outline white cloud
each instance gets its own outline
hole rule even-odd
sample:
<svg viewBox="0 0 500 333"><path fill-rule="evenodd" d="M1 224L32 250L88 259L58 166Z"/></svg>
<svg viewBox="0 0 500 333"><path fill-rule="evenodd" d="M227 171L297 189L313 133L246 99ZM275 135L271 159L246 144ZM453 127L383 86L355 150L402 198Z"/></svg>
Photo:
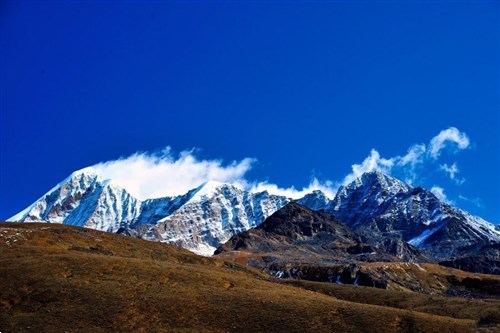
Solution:
<svg viewBox="0 0 500 333"><path fill-rule="evenodd" d="M409 165L414 166L418 164L422 163L425 156L426 148L425 144L415 144L408 150L407 154L402 157L398 158L398 163L402 165L402 166Z"/></svg>
<svg viewBox="0 0 500 333"><path fill-rule="evenodd" d="M283 195L296 199L314 190L320 190L332 198L336 191L331 181L322 182L316 178L312 179L309 185L299 190L294 188L281 188L277 185L266 182L251 182L246 179L246 174L257 160L253 158L245 158L240 161L233 161L225 164L222 160L207 160L199 159L196 155L196 150L187 150L177 154L168 146L163 151L156 153L136 153L128 157L101 163L92 166L93 170L104 179L110 179L116 184L124 188L134 196L142 200L150 198L179 195L183 194L207 181L212 180L232 184L240 188L256 192L266 190L272 194Z"/></svg>
<svg viewBox="0 0 500 333"><path fill-rule="evenodd" d="M457 128L451 126L450 128L443 130L436 136L431 139L429 146L429 153L432 158L436 159L439 157L441 150L445 148L448 143L455 143L459 149L465 149L469 146L470 142L468 136L464 132L460 132Z"/></svg>
<svg viewBox="0 0 500 333"><path fill-rule="evenodd" d="M253 192L258 192L267 191L273 194L285 196L294 199L298 199L311 192L315 190L319 190L323 192L328 197L332 199L335 195L336 191L336 187L334 186L333 182L329 181L322 182L316 178L313 178L308 186L303 188L299 190L294 187L286 188L281 188L275 184L273 184L266 182L259 182L251 185L250 190Z"/></svg>
<svg viewBox="0 0 500 333"><path fill-rule="evenodd" d="M447 163L440 165L440 169L449 175L451 179L454 179L456 175L459 171L458 167L457 167L456 163L454 163L450 166L449 167Z"/></svg>
<svg viewBox="0 0 500 333"><path fill-rule="evenodd" d="M483 208L484 206L483 201L479 198L478 197L474 198L469 198L462 195L459 195L458 197L459 199L473 204L477 207L479 208Z"/></svg>
<svg viewBox="0 0 500 333"><path fill-rule="evenodd" d="M453 204L453 202L448 199L444 192L444 189L438 186L434 186L431 188L431 192L439 199L444 202L451 204Z"/></svg>
<svg viewBox="0 0 500 333"><path fill-rule="evenodd" d="M257 160L253 158L245 158L239 161L234 161L227 163L219 159L208 160L198 158L194 149L175 154L169 146L159 153L137 153L125 158L101 163L93 166L97 173L105 179L109 179L126 189L133 195L140 199L163 197L183 194L205 182L211 180L234 184L240 188L256 192L265 190L272 194L283 195L292 198L299 198L314 190L322 190L328 197L333 198L339 186L348 184L364 173L376 170L393 175L406 181L412 183L418 180L420 171L428 171L429 167L434 167L442 149L449 143L454 143L461 149L468 147L470 143L466 134L453 127L441 131L437 136L431 139L429 144L413 144L404 155L387 158L382 157L377 150L372 149L367 157L360 163L351 165L351 172L340 181L335 182L313 178L308 185L302 188L289 187L283 188L276 184L259 181L251 181L245 176ZM447 173L452 180L463 182L455 177L459 171L457 164L453 162L452 166L443 163L439 168ZM439 192L440 187L434 186L436 193L444 195L443 191Z"/></svg>
<svg viewBox="0 0 500 333"><path fill-rule="evenodd" d="M464 183L465 179L460 179L455 176L459 171L458 167L455 163L450 166L444 164L439 167L435 165L436 161L440 156L441 150L445 148L448 143L455 143L459 149L464 149L468 147L470 143L468 136L454 127L449 128L441 131L431 139L428 145L422 143L412 145L408 150L405 155L399 155L387 158L381 157L380 153L374 148L361 164L352 164L352 172L345 177L341 183L342 185L346 185L361 175L362 173L377 170L388 174L392 174L410 184L417 182L422 171L427 174L430 168L438 168L448 173L450 178L458 184Z"/></svg>
<svg viewBox="0 0 500 333"><path fill-rule="evenodd" d="M365 158L363 162L359 164L353 164L351 168L352 168L352 172L345 177L342 182L342 185L345 185L351 182L360 176L364 173L373 171L377 170L389 174L391 173L391 170L394 165L394 160L381 158L379 152L374 149L372 149L369 156Z"/></svg>
<svg viewBox="0 0 500 333"><path fill-rule="evenodd" d="M133 195L142 199L183 194L209 180L214 180L222 182L240 182L244 179L244 175L250 170L255 159L249 158L224 164L222 160L201 160L196 157L193 150L181 152L177 155L168 147L160 153L153 154L147 153L137 153L125 158L97 164L92 167L102 178L111 180L126 189Z"/></svg>

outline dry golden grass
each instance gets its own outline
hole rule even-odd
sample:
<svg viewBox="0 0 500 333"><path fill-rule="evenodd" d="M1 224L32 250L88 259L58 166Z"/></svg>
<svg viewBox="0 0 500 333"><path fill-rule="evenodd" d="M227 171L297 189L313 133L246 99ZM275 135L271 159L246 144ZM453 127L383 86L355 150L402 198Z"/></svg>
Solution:
<svg viewBox="0 0 500 333"><path fill-rule="evenodd" d="M273 282L257 271L211 258L205 258L168 245L137 240L127 237L60 225L1 223L0 231L0 332L279 332L471 332L476 330L476 319L458 319L391 307L340 300L325 293Z"/></svg>
<svg viewBox="0 0 500 333"><path fill-rule="evenodd" d="M288 280L282 282L284 283L332 296L340 300L344 300L357 303L378 305L410 310L442 316L466 319L473 319L477 321L488 321L492 323L500 324L500 300L496 299L475 299L459 297L446 297L438 295L429 296L420 293L379 289L367 287L355 287L351 285L339 285L331 283L325 283L301 280Z"/></svg>
<svg viewBox="0 0 500 333"><path fill-rule="evenodd" d="M378 262L374 263L367 263L362 265L361 271L368 273L375 278L378 277L388 282L388 289L404 291L413 290L418 290L430 294L447 294L452 288L459 292L464 291L488 296L495 297L500 297L500 276L467 272L435 264L427 263L387 262L382 263ZM467 291L465 290L464 286L468 287Z"/></svg>

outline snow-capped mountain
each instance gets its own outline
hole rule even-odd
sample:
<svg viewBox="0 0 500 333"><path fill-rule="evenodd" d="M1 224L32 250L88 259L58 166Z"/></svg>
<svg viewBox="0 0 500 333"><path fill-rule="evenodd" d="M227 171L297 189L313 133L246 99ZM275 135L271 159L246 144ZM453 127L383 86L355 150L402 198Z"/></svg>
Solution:
<svg viewBox="0 0 500 333"><path fill-rule="evenodd" d="M257 226L273 213L291 200L282 196L271 195L267 192L252 193L241 190L231 185L210 181L180 196L159 198L142 201L135 198L124 189L109 180L103 180L89 167L73 173L33 204L8 220L22 222L45 222L75 225L111 232L123 232L151 240L173 243L203 255L212 255L217 247L239 232Z"/></svg>
<svg viewBox="0 0 500 333"><path fill-rule="evenodd" d="M371 172L364 174L346 186L339 188L337 195L326 209L331 212L344 223L369 239L377 239L390 235L400 235L403 240L420 249L428 251L437 258L445 258L464 253L470 249L489 244L500 243L500 232L496 231L494 225L441 201L431 192L420 187L412 187L396 179L379 172Z"/></svg>
<svg viewBox="0 0 500 333"><path fill-rule="evenodd" d="M317 210L324 209L329 205L331 201L322 191L318 190L314 190L314 191L308 194L301 198L296 200L296 202L313 210Z"/></svg>
<svg viewBox="0 0 500 333"><path fill-rule="evenodd" d="M267 192L253 193L243 191L231 185L211 181L200 186L186 203L170 215L158 221L154 228L159 232L161 239L173 243L201 254L213 254L216 248L228 240L231 236L259 225L270 215L288 203L291 199L281 196L271 195Z"/></svg>
<svg viewBox="0 0 500 333"><path fill-rule="evenodd" d="M127 191L108 180L102 180L90 167L75 172L48 192L33 204L21 212L10 218L9 221L33 222L48 222L74 225L112 232L117 230L121 227L126 227L139 216L141 209L141 202L130 195Z"/></svg>

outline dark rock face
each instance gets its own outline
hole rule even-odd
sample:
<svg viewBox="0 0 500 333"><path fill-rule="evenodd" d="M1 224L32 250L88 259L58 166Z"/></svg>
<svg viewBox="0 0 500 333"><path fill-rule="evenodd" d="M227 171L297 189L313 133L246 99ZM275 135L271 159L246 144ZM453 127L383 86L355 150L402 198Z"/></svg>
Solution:
<svg viewBox="0 0 500 333"><path fill-rule="evenodd" d="M335 216L324 211L314 211L296 203L292 202L276 212L257 227L233 236L228 242L217 249L216 254L233 251L242 251L254 254L259 254L264 257L257 266L261 268L276 264L295 263L331 266L333 264L340 264L375 261L391 261L400 259L394 254L398 253L410 260L422 257L420 251L397 239L387 238L378 244L369 244L363 243L361 237L347 227L338 222Z"/></svg>
<svg viewBox="0 0 500 333"><path fill-rule="evenodd" d="M359 286L363 286L379 288L383 289L387 288L387 282L361 270L360 266L356 264L350 264L330 266L309 265L305 264L301 265L288 265L284 266L279 264L273 263L269 268L270 275L280 278L290 278L321 282L328 282L340 284L349 284Z"/></svg>
<svg viewBox="0 0 500 333"><path fill-rule="evenodd" d="M331 214L321 211L316 212L296 203L290 203L272 215L256 228L256 230L261 230L267 233L286 237L294 240L303 239L310 237L316 237L322 240L330 239L334 241L345 243L357 243L360 241L358 236L348 228L338 222L335 217Z"/></svg>
<svg viewBox="0 0 500 333"><path fill-rule="evenodd" d="M431 255L430 255L407 243L399 234L392 235L388 234L381 237L377 240L372 239L371 243L376 244L377 247L382 249L386 252L402 260L411 262L416 261L432 261L434 260Z"/></svg>
<svg viewBox="0 0 500 333"><path fill-rule="evenodd" d="M132 237L132 235L131 231L126 228L120 227L122 228L119 228L116 232L116 234L118 234L126 236Z"/></svg>
<svg viewBox="0 0 500 333"><path fill-rule="evenodd" d="M495 245L485 246L480 249L475 251L468 255L443 261L438 264L471 272L479 273L500 275L500 244L493 244Z"/></svg>
<svg viewBox="0 0 500 333"><path fill-rule="evenodd" d="M303 256L313 255L317 257L328 256L334 258L347 253L345 249L357 246L360 242L359 236L335 220L334 216L323 211L316 212L296 203L292 202L273 214L257 227L234 236L226 243L218 248L215 254L231 251L246 251L254 253L268 253L273 257L300 261Z"/></svg>

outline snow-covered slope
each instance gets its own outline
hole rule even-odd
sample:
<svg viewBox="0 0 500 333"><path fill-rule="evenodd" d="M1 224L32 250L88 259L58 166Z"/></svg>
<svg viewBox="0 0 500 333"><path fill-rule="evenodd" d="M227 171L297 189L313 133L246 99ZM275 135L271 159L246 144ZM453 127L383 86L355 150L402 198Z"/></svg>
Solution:
<svg viewBox="0 0 500 333"><path fill-rule="evenodd" d="M180 196L152 199L141 201L133 197L124 189L114 184L109 180L102 180L90 167L75 172L48 192L33 204L8 220L23 222L45 222L75 225L111 232L124 232L128 234L134 234L146 239L173 243L204 255L211 255L216 248L236 233L259 225L263 220L290 201L287 197L271 195L267 192L253 193L240 190L231 185L210 181Z"/></svg>
<svg viewBox="0 0 500 333"><path fill-rule="evenodd" d="M296 201L296 202L313 210L317 210L324 209L328 206L331 201L331 199L326 196L322 191L318 190L314 190L314 191L297 200Z"/></svg>
<svg viewBox="0 0 500 333"><path fill-rule="evenodd" d="M496 243L500 243L500 233L495 229L494 225L439 200L433 193L420 187L412 187L396 179L379 172L370 172L363 175L348 185L340 188L336 196L327 209L336 215L341 221L372 240L384 236L398 234L407 242L421 249L426 250L438 258L444 258L463 253L475 247Z"/></svg>
<svg viewBox="0 0 500 333"><path fill-rule="evenodd" d="M200 186L183 206L167 217L159 221L156 227L163 241L170 242L204 255L213 254L216 248L228 240L231 236L259 225L270 215L288 203L291 199L281 196L271 195L267 192L253 193L243 191L231 185L211 181Z"/></svg>
<svg viewBox="0 0 500 333"><path fill-rule="evenodd" d="M102 180L90 167L75 172L26 209L10 218L9 221L60 223L87 227L100 230L112 232L129 225L139 215L141 208L141 202L130 195L127 191L108 180Z"/></svg>

